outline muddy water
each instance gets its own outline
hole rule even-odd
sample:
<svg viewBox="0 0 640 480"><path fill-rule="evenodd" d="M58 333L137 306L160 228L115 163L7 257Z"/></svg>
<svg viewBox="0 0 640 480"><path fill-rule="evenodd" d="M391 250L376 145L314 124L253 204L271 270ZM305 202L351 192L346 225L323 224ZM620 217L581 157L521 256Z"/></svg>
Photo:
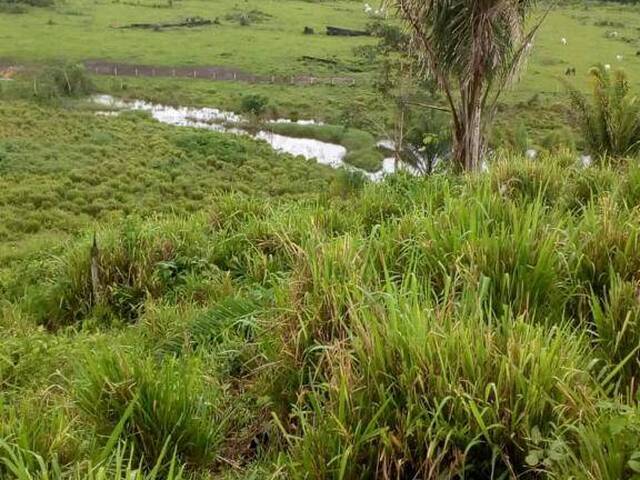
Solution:
<svg viewBox="0 0 640 480"><path fill-rule="evenodd" d="M276 151L304 157L335 168L344 168L356 171L360 170L343 162L347 152L343 146L307 138L298 138L281 135L262 130L256 133L252 133L237 126L247 122L243 117L235 113L212 108L176 107L151 103L139 100L127 101L121 100L108 95L100 95L92 97L92 102L111 110L95 113L99 115L117 115L119 110L131 110L148 112L157 121L170 125L200 128L226 133L250 135L254 138L265 141ZM382 169L374 173L360 171L373 181L380 181L385 175L395 172L396 162L392 157L384 160ZM296 123L305 125L321 123L310 120L293 121L286 119L279 119L273 123Z"/></svg>

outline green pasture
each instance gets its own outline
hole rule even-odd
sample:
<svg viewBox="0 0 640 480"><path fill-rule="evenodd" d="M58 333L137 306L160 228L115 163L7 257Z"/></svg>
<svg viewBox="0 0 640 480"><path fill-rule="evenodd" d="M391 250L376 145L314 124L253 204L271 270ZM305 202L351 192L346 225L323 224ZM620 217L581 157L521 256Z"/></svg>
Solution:
<svg viewBox="0 0 640 480"><path fill-rule="evenodd" d="M353 46L373 43L372 39L328 37L324 33L325 25L334 25L363 29L368 21L359 2L349 1L309 2L297 0L276 0L237 2L229 0L203 1L198 0L147 2L97 2L85 0L72 0L50 8L34 8L23 14L0 13L0 55L21 62L45 62L59 58L72 60L103 59L146 64L171 65L220 65L236 67L255 73L332 73L325 68L301 62L302 55L334 59L339 62L337 70L343 72L353 66L352 51ZM174 28L161 31L117 28L133 23L154 23L179 20L195 16L219 20L220 24L195 28ZM256 20L243 27L234 15L243 13ZM304 26L315 28L316 35L303 35ZM252 17L251 12L259 12L265 16Z"/></svg>

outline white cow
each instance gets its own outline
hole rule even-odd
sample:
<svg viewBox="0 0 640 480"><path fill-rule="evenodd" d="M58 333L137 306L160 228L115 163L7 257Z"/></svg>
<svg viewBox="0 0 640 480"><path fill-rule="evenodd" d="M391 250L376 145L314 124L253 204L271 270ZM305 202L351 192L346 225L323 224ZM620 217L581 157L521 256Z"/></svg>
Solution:
<svg viewBox="0 0 640 480"><path fill-rule="evenodd" d="M617 55L616 58L618 61L622 61L624 57L622 56L624 55Z"/></svg>
<svg viewBox="0 0 640 480"><path fill-rule="evenodd" d="M562 45L567 45L568 43L567 39L563 37L561 40Z"/></svg>

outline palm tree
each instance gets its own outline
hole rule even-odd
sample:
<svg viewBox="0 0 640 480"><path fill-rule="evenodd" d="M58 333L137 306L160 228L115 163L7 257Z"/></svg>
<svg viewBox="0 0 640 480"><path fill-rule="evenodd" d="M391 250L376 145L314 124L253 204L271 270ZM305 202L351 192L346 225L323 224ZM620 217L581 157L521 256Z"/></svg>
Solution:
<svg viewBox="0 0 640 480"><path fill-rule="evenodd" d="M505 87L517 76L532 45L533 38L549 10L545 12L531 30L526 31L525 23L536 2L532 0L386 0L396 7L399 15L407 25L412 38L412 50L429 75L435 79L443 92L451 112L453 127L453 159L456 167L461 170L478 170L481 164L481 159L486 143L485 123L493 114L498 100Z"/></svg>
<svg viewBox="0 0 640 480"><path fill-rule="evenodd" d="M625 73L619 70L612 74L603 65L591 69L590 76L592 87L592 102L581 92L571 85L565 82L573 112L578 118L585 142L591 154L602 158L607 156L620 157L638 153L640 149L640 101L637 96L631 94L628 80Z"/></svg>

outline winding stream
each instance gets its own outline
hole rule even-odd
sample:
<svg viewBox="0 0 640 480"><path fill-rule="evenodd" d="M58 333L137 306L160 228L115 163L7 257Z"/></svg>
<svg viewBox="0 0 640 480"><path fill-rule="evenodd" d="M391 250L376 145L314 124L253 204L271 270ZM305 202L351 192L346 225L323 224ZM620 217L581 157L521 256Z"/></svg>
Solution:
<svg viewBox="0 0 640 480"><path fill-rule="evenodd" d="M156 120L165 124L206 129L225 133L247 135L260 140L267 141L275 151L303 157L334 168L343 168L360 172L373 181L378 181L388 174L394 173L396 169L396 163L394 158L385 158L382 167L378 172L370 173L347 164L343 161L348 151L343 146L307 138L297 138L277 134L264 130L253 133L236 126L245 123L245 119L238 114L213 108L176 107L152 103L140 100L125 101L108 95L99 95L92 97L93 103L110 109L109 110L96 112L97 115L111 116L118 115L120 111L142 111L147 112ZM286 119L279 119L270 123L294 123L305 125L322 123L309 120L294 121Z"/></svg>

